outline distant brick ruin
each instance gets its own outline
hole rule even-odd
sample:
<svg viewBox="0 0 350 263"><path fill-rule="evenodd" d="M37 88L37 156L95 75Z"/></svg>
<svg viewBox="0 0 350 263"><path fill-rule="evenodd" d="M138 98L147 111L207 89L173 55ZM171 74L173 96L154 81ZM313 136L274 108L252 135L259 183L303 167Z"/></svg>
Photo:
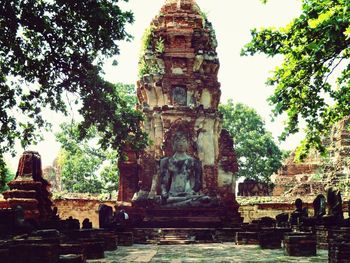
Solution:
<svg viewBox="0 0 350 263"><path fill-rule="evenodd" d="M298 163L294 160L295 156L295 152L292 153L285 161L283 165L273 177L275 177L274 181L275 185L272 195L277 196L286 194L297 195L302 195L309 194L314 192L313 186L318 184L314 182L314 176L318 173L321 166L321 158L317 152L312 151L308 156L302 163Z"/></svg>
<svg viewBox="0 0 350 263"><path fill-rule="evenodd" d="M349 168L350 160L350 133L348 129L350 122L350 116L349 116L335 124L330 133L329 137L324 139L324 143L326 146L329 154L325 157L320 156L320 154L315 151L311 151L305 160L300 163L294 162L295 153L294 151L284 163L282 167L273 177L275 183L275 187L273 191L274 196L286 195L292 196L315 195L319 193L324 193L327 188L332 187L336 187L340 189L343 194L349 194L350 172Z"/></svg>
<svg viewBox="0 0 350 263"><path fill-rule="evenodd" d="M326 188L333 186L336 186L345 193L349 193L349 187L350 179L349 181L350 172L349 168L350 162L350 134L349 130L350 120L350 116L345 118L336 124L332 129L329 144L329 157L325 159L323 164L324 168L324 179L326 183Z"/></svg>

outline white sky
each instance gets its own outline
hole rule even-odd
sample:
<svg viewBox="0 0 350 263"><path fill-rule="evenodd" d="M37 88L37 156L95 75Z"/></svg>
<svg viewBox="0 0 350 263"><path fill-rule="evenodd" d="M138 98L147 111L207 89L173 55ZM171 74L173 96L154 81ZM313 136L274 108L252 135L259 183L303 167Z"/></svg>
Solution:
<svg viewBox="0 0 350 263"><path fill-rule="evenodd" d="M256 109L259 114L263 117L267 125L267 129L271 131L276 139L283 129L283 119L281 118L272 123L270 117L271 109L266 100L273 92L273 87L266 86L265 83L271 71L281 62L281 58L268 58L264 55L256 55L252 57L240 57L240 50L250 39L250 29L270 26L279 27L287 25L290 21L300 13L301 5L301 0L271 0L265 5L259 0L197 0L198 5L207 14L215 29L218 42L218 54L220 62L219 79L221 83L222 96L220 101L224 102L231 98L235 102L241 102ZM112 82L137 83L137 66L142 34L153 18L159 11L165 0L129 0L128 4L121 2L124 10L132 10L135 17L135 22L129 26L127 32L134 36L134 40L130 42L124 42L120 44L120 55L110 60L105 67L106 79ZM44 134L44 141L28 149L38 150L42 157L43 166L50 165L58 153L60 146L55 140L53 133L58 131L58 125L65 119L58 114L47 112L46 116L53 124L53 132ZM285 149L293 149L301 139L301 134L291 137L280 146ZM17 146L18 156L14 158L6 157L15 172L19 156L24 150ZM111 66L113 59L118 60L118 66Z"/></svg>

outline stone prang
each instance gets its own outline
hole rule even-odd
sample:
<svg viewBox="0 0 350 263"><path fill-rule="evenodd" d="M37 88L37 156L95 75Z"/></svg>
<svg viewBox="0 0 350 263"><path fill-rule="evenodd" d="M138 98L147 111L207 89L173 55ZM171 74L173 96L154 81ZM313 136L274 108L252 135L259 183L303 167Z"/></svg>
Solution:
<svg viewBox="0 0 350 263"><path fill-rule="evenodd" d="M120 177L118 200L121 203L131 202L132 198L141 200L160 198L162 180L159 166L162 158L174 156L175 152L173 146L172 139L176 133L186 134L187 142L186 154L201 164L201 187L195 191L198 195L216 198L221 205L234 205L237 214L238 205L235 199L235 174L238 169L233 140L226 130L221 129L222 119L218 110L221 92L218 80L219 61L216 50L217 42L213 27L194 0L168 0L146 30L143 39L141 54L139 62L139 80L137 84L138 108L145 114L144 129L148 134L151 144L141 153L134 153L128 149L124 152L129 156L128 160L119 163Z"/></svg>

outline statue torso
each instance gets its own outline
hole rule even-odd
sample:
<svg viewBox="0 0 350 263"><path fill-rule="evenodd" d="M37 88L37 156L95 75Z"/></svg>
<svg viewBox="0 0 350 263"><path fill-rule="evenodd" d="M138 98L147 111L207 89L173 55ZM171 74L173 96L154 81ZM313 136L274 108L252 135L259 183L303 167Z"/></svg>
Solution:
<svg viewBox="0 0 350 263"><path fill-rule="evenodd" d="M169 174L170 179L170 183L169 196L180 196L187 193L192 193L193 183L194 179L193 177L194 159L189 156L185 159L178 159L171 157L167 159L167 166Z"/></svg>

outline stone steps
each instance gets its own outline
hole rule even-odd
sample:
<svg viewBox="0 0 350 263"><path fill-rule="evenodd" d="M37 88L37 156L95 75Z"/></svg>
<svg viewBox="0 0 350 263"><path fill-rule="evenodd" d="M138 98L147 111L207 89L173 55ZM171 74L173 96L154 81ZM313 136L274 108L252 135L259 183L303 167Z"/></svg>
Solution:
<svg viewBox="0 0 350 263"><path fill-rule="evenodd" d="M133 230L134 235L135 239L135 243L144 244L177 244L200 243L209 243L224 242L228 242L233 240L236 229L224 228L217 229L215 228L139 228ZM216 236L222 237L219 240ZM226 235L222 234L227 231Z"/></svg>
<svg viewBox="0 0 350 263"><path fill-rule="evenodd" d="M161 245L179 245L192 244L196 243L195 241L187 240L161 240L156 244Z"/></svg>
<svg viewBox="0 0 350 263"><path fill-rule="evenodd" d="M189 237L185 236L167 236L163 238L166 240L185 240Z"/></svg>
<svg viewBox="0 0 350 263"><path fill-rule="evenodd" d="M160 238L160 239L157 244L162 245L171 245L190 244L195 243L195 236L189 236L189 234L182 232L177 233L172 231L168 234L167 234Z"/></svg>

